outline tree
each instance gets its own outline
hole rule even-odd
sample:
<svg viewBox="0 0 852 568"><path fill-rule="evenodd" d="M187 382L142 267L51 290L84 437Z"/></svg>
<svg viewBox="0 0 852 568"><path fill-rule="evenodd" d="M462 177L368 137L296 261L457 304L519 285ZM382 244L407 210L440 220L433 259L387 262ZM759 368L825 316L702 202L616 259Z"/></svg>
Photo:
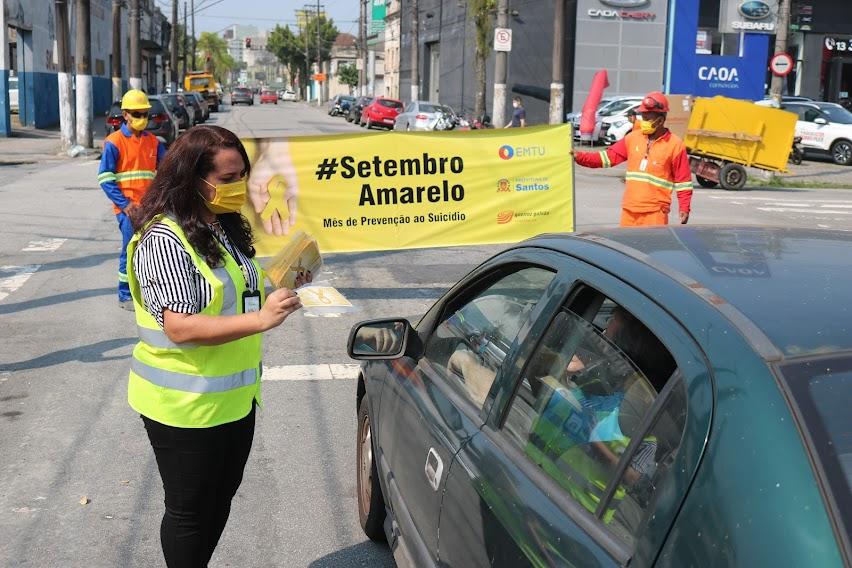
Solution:
<svg viewBox="0 0 852 568"><path fill-rule="evenodd" d="M490 53L491 39L494 32L494 19L496 7L495 0L470 0L470 7L474 22L476 46L474 63L476 79L475 110L475 116L481 116L486 111L486 66L487 58Z"/></svg>
<svg viewBox="0 0 852 568"><path fill-rule="evenodd" d="M196 56L199 57L204 64L206 69L210 69L219 84L225 82L230 76L231 71L238 66L228 52L228 46L226 41L215 33L211 32L202 32L196 43Z"/></svg>
<svg viewBox="0 0 852 568"><path fill-rule="evenodd" d="M359 77L358 71L355 65L341 65L338 71L338 78L341 83L347 85L352 88L358 85Z"/></svg>
<svg viewBox="0 0 852 568"><path fill-rule="evenodd" d="M304 84L305 61L304 52L304 40L292 32L289 27L282 27L277 24L267 37L267 50L277 57L280 63L285 66L292 82L297 82L301 85Z"/></svg>

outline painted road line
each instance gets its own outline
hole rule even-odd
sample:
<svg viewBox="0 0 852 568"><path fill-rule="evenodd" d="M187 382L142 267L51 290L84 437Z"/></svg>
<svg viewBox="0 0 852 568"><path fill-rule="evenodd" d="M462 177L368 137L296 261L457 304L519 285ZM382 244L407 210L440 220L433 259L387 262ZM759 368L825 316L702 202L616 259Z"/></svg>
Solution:
<svg viewBox="0 0 852 568"><path fill-rule="evenodd" d="M852 205L852 200L812 199L784 199L777 197L764 197L732 195L728 196L724 195L702 195L711 199L723 200L746 201L759 201L777 203L797 203L805 201L809 204L841 204Z"/></svg>
<svg viewBox="0 0 852 568"><path fill-rule="evenodd" d="M262 381L309 381L332 380L349 380L357 378L360 368L360 364L315 364L311 365L291 365L264 367Z"/></svg>
<svg viewBox="0 0 852 568"><path fill-rule="evenodd" d="M852 211L833 210L821 209L806 209L782 207L756 207L757 210L767 212L798 213L809 214L818 216L831 215L852 215Z"/></svg>
<svg viewBox="0 0 852 568"><path fill-rule="evenodd" d="M32 240L21 252L54 252L68 240L65 238L50 238L52 239L38 240Z"/></svg>
<svg viewBox="0 0 852 568"><path fill-rule="evenodd" d="M0 302L8 296L22 286L40 267L40 265L27 265L23 266L0 266Z"/></svg>

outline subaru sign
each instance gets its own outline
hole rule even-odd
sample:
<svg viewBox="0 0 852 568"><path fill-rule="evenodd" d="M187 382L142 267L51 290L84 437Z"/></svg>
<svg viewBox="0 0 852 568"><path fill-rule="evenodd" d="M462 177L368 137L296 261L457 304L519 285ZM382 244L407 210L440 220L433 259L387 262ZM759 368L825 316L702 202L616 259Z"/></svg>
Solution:
<svg viewBox="0 0 852 568"><path fill-rule="evenodd" d="M776 28L778 9L778 0L721 0L720 13L720 22L719 31L725 33L752 32L774 34Z"/></svg>

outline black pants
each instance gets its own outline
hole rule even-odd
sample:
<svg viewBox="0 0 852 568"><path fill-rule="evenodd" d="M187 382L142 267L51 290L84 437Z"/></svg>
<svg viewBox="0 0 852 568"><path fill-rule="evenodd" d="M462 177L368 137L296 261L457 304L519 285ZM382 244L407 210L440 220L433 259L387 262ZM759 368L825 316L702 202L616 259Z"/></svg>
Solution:
<svg viewBox="0 0 852 568"><path fill-rule="evenodd" d="M240 485L252 443L255 423L255 412L253 407L251 412L239 421L209 428L180 428L168 426L144 417L143 421L156 457L165 492L165 513L162 520L160 533L164 557L169 568L187 568L206 567L210 559L227 522L232 499Z"/></svg>

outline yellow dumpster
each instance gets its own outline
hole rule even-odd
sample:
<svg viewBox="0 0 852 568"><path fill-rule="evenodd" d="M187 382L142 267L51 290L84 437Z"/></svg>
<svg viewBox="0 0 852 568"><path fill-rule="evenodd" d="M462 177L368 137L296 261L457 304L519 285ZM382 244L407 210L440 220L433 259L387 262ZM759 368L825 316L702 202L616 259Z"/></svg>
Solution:
<svg viewBox="0 0 852 568"><path fill-rule="evenodd" d="M697 99L691 113L684 141L689 154L691 167L702 186L713 187L720 183L724 189L741 189L747 181L745 166L780 172L786 171L786 166L793 143L797 118L796 114L781 110L757 105L751 102L721 97Z"/></svg>

